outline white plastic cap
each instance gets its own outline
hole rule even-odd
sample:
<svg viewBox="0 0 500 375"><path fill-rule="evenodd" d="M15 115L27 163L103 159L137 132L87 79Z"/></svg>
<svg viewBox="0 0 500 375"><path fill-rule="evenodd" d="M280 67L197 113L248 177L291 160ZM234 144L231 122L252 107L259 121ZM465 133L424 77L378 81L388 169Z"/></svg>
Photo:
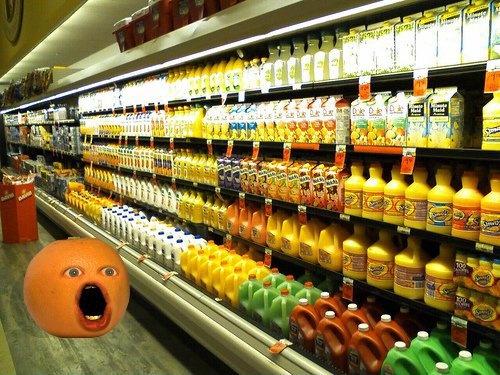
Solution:
<svg viewBox="0 0 500 375"><path fill-rule="evenodd" d="M353 303L349 304L348 305L348 310L351 311L356 311L357 309L357 304Z"/></svg>
<svg viewBox="0 0 500 375"><path fill-rule="evenodd" d="M381 321L385 323L391 322L391 316L388 314L384 314L382 315L381 316Z"/></svg>
<svg viewBox="0 0 500 375"><path fill-rule="evenodd" d="M472 356L471 352L470 352L466 350L463 350L459 352L459 358L462 360L466 361L470 361L472 360Z"/></svg>
<svg viewBox="0 0 500 375"><path fill-rule="evenodd" d="M436 371L439 373L447 373L449 372L449 368L448 364L447 364L443 362L437 362L435 366Z"/></svg>
<svg viewBox="0 0 500 375"><path fill-rule="evenodd" d="M429 338L429 334L425 331L419 331L417 334L417 338L420 340L427 341Z"/></svg>
<svg viewBox="0 0 500 375"><path fill-rule="evenodd" d="M396 341L394 345L394 348L397 350L405 350L406 348L406 344L402 341Z"/></svg>
<svg viewBox="0 0 500 375"><path fill-rule="evenodd" d="M330 296L329 292L321 292L320 296L321 298L325 298L325 299L330 297Z"/></svg>
<svg viewBox="0 0 500 375"><path fill-rule="evenodd" d="M326 318L330 319L335 318L335 312L333 311L326 311L325 314L325 318Z"/></svg>
<svg viewBox="0 0 500 375"><path fill-rule="evenodd" d="M365 323L360 323L358 326L358 330L362 332L368 332L369 330L369 325Z"/></svg>
<svg viewBox="0 0 500 375"><path fill-rule="evenodd" d="M308 299L306 298L300 298L299 300L299 304L302 305L307 305L308 303Z"/></svg>

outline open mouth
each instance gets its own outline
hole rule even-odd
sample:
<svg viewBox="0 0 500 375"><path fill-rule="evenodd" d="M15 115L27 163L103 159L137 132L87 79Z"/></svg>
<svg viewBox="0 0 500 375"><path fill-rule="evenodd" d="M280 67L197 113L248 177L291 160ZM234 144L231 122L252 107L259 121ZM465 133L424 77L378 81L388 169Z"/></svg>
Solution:
<svg viewBox="0 0 500 375"><path fill-rule="evenodd" d="M88 329L93 330L102 329L108 324L109 318L109 309L106 309L107 303L104 294L98 286L94 284L87 284L82 289L78 303L82 318L81 320L83 325Z"/></svg>

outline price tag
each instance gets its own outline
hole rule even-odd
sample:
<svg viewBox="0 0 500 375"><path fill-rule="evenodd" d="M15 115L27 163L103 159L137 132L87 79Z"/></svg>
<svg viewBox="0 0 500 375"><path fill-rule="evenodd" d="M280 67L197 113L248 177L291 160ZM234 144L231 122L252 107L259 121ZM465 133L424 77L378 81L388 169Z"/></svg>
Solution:
<svg viewBox="0 0 500 375"><path fill-rule="evenodd" d="M283 160L284 162L288 162L290 161L291 151L291 143L284 143L283 146Z"/></svg>
<svg viewBox="0 0 500 375"><path fill-rule="evenodd" d="M345 165L346 153L346 145L336 145L335 160L335 166L340 169L343 169Z"/></svg>
<svg viewBox="0 0 500 375"><path fill-rule="evenodd" d="M268 248L265 248L264 256L264 260L263 262L265 267L270 268L271 268L272 260L272 249Z"/></svg>
<svg viewBox="0 0 500 375"><path fill-rule="evenodd" d="M371 95L371 76L360 76L359 79L359 96L361 100L366 100L370 99Z"/></svg>
<svg viewBox="0 0 500 375"><path fill-rule="evenodd" d="M272 199L268 198L266 198L265 201L265 213L266 217L268 217L272 215Z"/></svg>
<svg viewBox="0 0 500 375"><path fill-rule="evenodd" d="M240 209L244 209L246 205L245 200L245 194L244 192L240 192L239 195L239 207Z"/></svg>
<svg viewBox="0 0 500 375"><path fill-rule="evenodd" d="M174 150L175 148L174 142L174 138L170 138L169 143L170 141L170 150Z"/></svg>
<svg viewBox="0 0 500 375"><path fill-rule="evenodd" d="M133 179L136 180L137 178L137 172L134 168L133 173Z"/></svg>
<svg viewBox="0 0 500 375"><path fill-rule="evenodd" d="M410 235L411 231L411 228L404 226L399 226L398 224L397 228L397 232L402 234L409 235Z"/></svg>
<svg viewBox="0 0 500 375"><path fill-rule="evenodd" d="M500 59L495 60L489 60L486 65L485 85L484 90L485 93L492 93L500 90Z"/></svg>
<svg viewBox="0 0 500 375"><path fill-rule="evenodd" d="M125 135L124 140L124 145L127 146L128 146L128 135Z"/></svg>
<svg viewBox="0 0 500 375"><path fill-rule="evenodd" d="M245 91L239 91L238 94L238 102L245 102Z"/></svg>
<svg viewBox="0 0 500 375"><path fill-rule="evenodd" d="M339 219L347 222L350 222L350 215L348 214L340 213L339 215Z"/></svg>
<svg viewBox="0 0 500 375"><path fill-rule="evenodd" d="M139 145L139 137L137 134L135 137L135 146L138 147Z"/></svg>
<svg viewBox="0 0 500 375"><path fill-rule="evenodd" d="M157 177L156 173L153 173L152 176L152 181L153 185L157 185Z"/></svg>
<svg viewBox="0 0 500 375"><path fill-rule="evenodd" d="M347 277L343 277L342 293L342 297L347 300L352 302L353 300L353 281L352 279Z"/></svg>
<svg viewBox="0 0 500 375"><path fill-rule="evenodd" d="M171 277L177 275L178 273L174 271L171 271L162 276L162 280L164 281L168 281Z"/></svg>
<svg viewBox="0 0 500 375"><path fill-rule="evenodd" d="M298 213L299 223L303 225L306 224L307 224L307 207L303 205L299 205L298 208Z"/></svg>
<svg viewBox="0 0 500 375"><path fill-rule="evenodd" d="M413 88L414 96L418 97L423 96L424 96L427 90L428 84L428 69L424 68L426 69L419 69L414 71L413 76L414 79L413 84Z"/></svg>
<svg viewBox="0 0 500 375"><path fill-rule="evenodd" d="M219 187L215 187L215 191L216 195L220 200L224 201L224 199L221 194L221 188Z"/></svg>
<svg viewBox="0 0 500 375"><path fill-rule="evenodd" d="M158 113L159 111L159 103L155 103L154 105L154 109L155 113Z"/></svg>
<svg viewBox="0 0 500 375"><path fill-rule="evenodd" d="M139 263L144 261L150 257L146 254L145 254L143 255L142 255L138 257L138 261Z"/></svg>
<svg viewBox="0 0 500 375"><path fill-rule="evenodd" d="M260 142L256 141L257 142L253 142L252 159L255 160L258 158L260 146Z"/></svg>
<svg viewBox="0 0 500 375"><path fill-rule="evenodd" d="M416 154L416 148L403 148L402 157L401 167L400 172L402 174L409 175L413 174L414 166L415 166Z"/></svg>
<svg viewBox="0 0 500 375"><path fill-rule="evenodd" d="M150 138L150 148L153 149L154 149L154 138L152 135Z"/></svg>
<svg viewBox="0 0 500 375"><path fill-rule="evenodd" d="M292 90L301 90L302 86L302 84L300 83L295 83L293 84L292 85Z"/></svg>
<svg viewBox="0 0 500 375"><path fill-rule="evenodd" d="M228 140L227 148L226 153L226 157L231 157L233 149L234 141L232 140Z"/></svg>
<svg viewBox="0 0 500 375"><path fill-rule="evenodd" d="M451 316L451 341L463 347L467 347L467 320L455 316Z"/></svg>
<svg viewBox="0 0 500 375"><path fill-rule="evenodd" d="M494 247L493 245L477 242L476 241L475 248L476 250L485 252L492 253L494 252Z"/></svg>
<svg viewBox="0 0 500 375"><path fill-rule="evenodd" d="M230 234L226 234L225 239L225 246L229 251L232 247L232 235Z"/></svg>
<svg viewBox="0 0 500 375"><path fill-rule="evenodd" d="M135 116L137 113L137 109L135 103L133 106L133 112Z"/></svg>
<svg viewBox="0 0 500 375"><path fill-rule="evenodd" d="M221 104L224 105L225 105L225 104L227 100L227 94L228 96L227 92L223 92L222 94L221 92Z"/></svg>
<svg viewBox="0 0 500 375"><path fill-rule="evenodd" d="M118 146L121 146L122 142L122 136L120 133L118 141Z"/></svg>
<svg viewBox="0 0 500 375"><path fill-rule="evenodd" d="M127 242L123 242L121 243L118 245L117 245L115 249L118 251L126 245L127 245Z"/></svg>
<svg viewBox="0 0 500 375"><path fill-rule="evenodd" d="M261 86L261 93L264 94L268 94L269 92L270 87L268 86Z"/></svg>
<svg viewBox="0 0 500 375"><path fill-rule="evenodd" d="M213 155L213 150L212 139L207 139L208 154L211 155Z"/></svg>
<svg viewBox="0 0 500 375"><path fill-rule="evenodd" d="M282 339L278 341L269 348L269 352L276 355L281 353L286 347L291 345L293 344L289 341L285 339Z"/></svg>

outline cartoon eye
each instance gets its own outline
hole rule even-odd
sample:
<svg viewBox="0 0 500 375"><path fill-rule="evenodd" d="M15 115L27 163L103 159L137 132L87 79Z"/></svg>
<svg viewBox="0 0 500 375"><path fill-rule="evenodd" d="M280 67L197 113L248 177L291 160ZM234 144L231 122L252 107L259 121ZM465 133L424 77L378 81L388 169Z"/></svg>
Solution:
<svg viewBox="0 0 500 375"><path fill-rule="evenodd" d="M79 268L75 267L70 267L72 268L68 268L65 272L65 275L69 277L74 278L79 276L83 273L82 272Z"/></svg>
<svg viewBox="0 0 500 375"><path fill-rule="evenodd" d="M104 273L102 274L109 277L117 275L117 271L112 267L106 267L100 272Z"/></svg>

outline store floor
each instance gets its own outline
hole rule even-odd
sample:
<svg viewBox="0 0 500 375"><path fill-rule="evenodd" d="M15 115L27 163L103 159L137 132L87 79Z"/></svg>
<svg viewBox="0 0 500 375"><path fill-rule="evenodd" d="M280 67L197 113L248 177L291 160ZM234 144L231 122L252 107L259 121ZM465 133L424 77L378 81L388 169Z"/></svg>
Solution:
<svg viewBox="0 0 500 375"><path fill-rule="evenodd" d="M60 239L68 237L43 216L39 215L39 240L22 244L0 244L0 374L13 374L12 361L17 375L28 374L164 374L233 374L234 372L170 321L133 290L127 312L118 326L102 337L86 339L63 339L52 336L38 328L25 309L22 292L24 273L29 262L35 253L55 239ZM2 341L2 325L5 337Z"/></svg>

